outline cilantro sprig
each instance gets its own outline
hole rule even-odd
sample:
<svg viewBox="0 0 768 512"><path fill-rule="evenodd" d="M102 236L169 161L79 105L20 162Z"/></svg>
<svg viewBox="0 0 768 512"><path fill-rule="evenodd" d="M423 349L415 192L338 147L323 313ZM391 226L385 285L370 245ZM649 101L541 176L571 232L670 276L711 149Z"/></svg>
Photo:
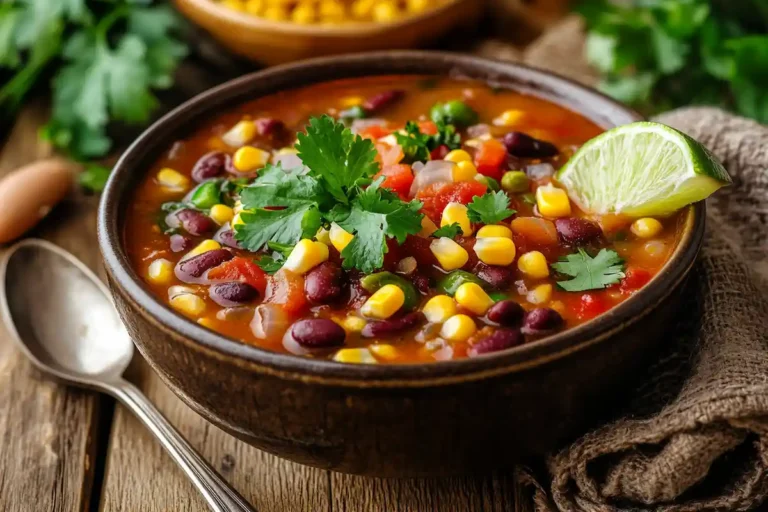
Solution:
<svg viewBox="0 0 768 512"><path fill-rule="evenodd" d="M463 231L458 223L452 223L452 224L440 227L440 228L433 232L430 236L437 238L447 237L452 239L464 233Z"/></svg>
<svg viewBox="0 0 768 512"><path fill-rule="evenodd" d="M268 247L273 249L277 244L293 245L303 238L312 238L321 226L335 222L356 237L342 250L343 267L371 272L381 267L387 250L386 238L391 238L402 244L408 234L417 234L421 229L420 201L404 202L389 190L381 188L382 178L372 182L372 178L380 169L375 160L376 151L372 143L352 134L350 130L328 116L310 119L306 134L299 134L296 147L306 170L284 170L279 166L267 165L252 183L241 191L241 200L245 209L241 216L243 223L236 227L235 236L247 250L256 252ZM272 271L280 261L280 256L274 255L265 260L262 256L263 265Z"/></svg>
<svg viewBox="0 0 768 512"><path fill-rule="evenodd" d="M468 216L471 222L477 223L492 224L498 223L515 214L516 211L508 208L510 204L510 200L507 194L503 191L487 192L482 196L475 196L472 201L468 206Z"/></svg>
<svg viewBox="0 0 768 512"><path fill-rule="evenodd" d="M571 254L561 258L559 262L551 265L554 270L562 274L573 277L573 279L557 282L558 287L570 292L576 292L589 290L602 289L617 283L625 277L623 261L615 251L603 248L593 259L585 250L580 248L577 253Z"/></svg>
<svg viewBox="0 0 768 512"><path fill-rule="evenodd" d="M447 125L441 122L437 124L437 133L434 135L422 134L418 124L412 121L408 121L405 126L405 134L396 132L395 137L404 154L404 162L409 163L413 163L417 161L425 162L429 160L431 151L442 145L446 145L450 150L460 148L461 144L461 138L453 125Z"/></svg>

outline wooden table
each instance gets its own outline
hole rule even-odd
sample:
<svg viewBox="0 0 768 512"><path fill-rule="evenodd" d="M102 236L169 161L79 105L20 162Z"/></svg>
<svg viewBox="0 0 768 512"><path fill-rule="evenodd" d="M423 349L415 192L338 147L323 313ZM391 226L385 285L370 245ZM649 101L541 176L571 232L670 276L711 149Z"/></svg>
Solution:
<svg viewBox="0 0 768 512"><path fill-rule="evenodd" d="M124 512L194 512L207 510L206 504L152 436L129 412L109 398L51 382L34 370L12 343L2 323L0 328L0 512L92 511ZM259 512L427 512L432 511L481 512L502 512L530 510L528 498L509 473L481 477L434 480L383 480L344 475L306 467L277 458L242 443L202 419L173 395L137 353L129 378L137 384L201 454L217 468ZM76 191L29 235L45 238L70 251L103 276L96 238L97 198ZM24 110L4 142L0 140L0 177L15 168L51 153L50 148L39 142L36 129L46 121L46 108L33 103ZM545 36L522 54L490 43L479 52L544 65L588 82L594 78L579 64L582 48L558 45ZM191 70L196 79L182 82L201 84L199 71ZM571 31L580 31L578 22L569 21ZM190 97L194 88L181 93Z"/></svg>

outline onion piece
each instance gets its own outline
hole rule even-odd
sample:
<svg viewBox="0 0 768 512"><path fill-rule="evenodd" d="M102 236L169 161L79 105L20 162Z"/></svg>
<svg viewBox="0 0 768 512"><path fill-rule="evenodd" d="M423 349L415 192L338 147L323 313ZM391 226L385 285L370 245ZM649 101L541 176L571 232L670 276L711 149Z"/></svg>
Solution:
<svg viewBox="0 0 768 512"><path fill-rule="evenodd" d="M410 196L414 196L421 190L435 183L448 182L452 181L454 163L449 161L441 160L433 160L426 163L423 168L416 172L414 181L410 190Z"/></svg>
<svg viewBox="0 0 768 512"><path fill-rule="evenodd" d="M554 175L555 171L554 167L548 163L540 163L526 166L526 173L529 178L533 180L538 180L550 177Z"/></svg>
<svg viewBox="0 0 768 512"><path fill-rule="evenodd" d="M250 327L253 334L256 338L271 341L276 341L281 339L283 334L287 332L290 322L288 315L279 305L271 304L261 304L255 308L253 319L251 320Z"/></svg>
<svg viewBox="0 0 768 512"><path fill-rule="evenodd" d="M297 153L293 152L285 151L287 152L279 152L274 154L272 158L272 163L276 165L280 164L283 170L288 170L304 168L304 165Z"/></svg>

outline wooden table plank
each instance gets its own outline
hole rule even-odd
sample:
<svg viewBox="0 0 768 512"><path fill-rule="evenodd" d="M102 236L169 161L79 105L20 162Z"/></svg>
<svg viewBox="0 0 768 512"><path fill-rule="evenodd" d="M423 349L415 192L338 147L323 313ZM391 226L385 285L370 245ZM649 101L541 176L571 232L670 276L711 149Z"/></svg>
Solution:
<svg viewBox="0 0 768 512"><path fill-rule="evenodd" d="M9 512L22 511L80 511L88 509L91 496L96 447L94 443L101 401L97 395L62 386L44 378L13 345L4 326L0 325L0 455L0 510ZM58 243L82 258L93 268L97 267L99 259L93 249L95 245L95 200L74 193L31 234ZM51 149L38 142L37 129L45 119L46 111L41 105L31 105L23 111L0 152L0 176L22 165L49 154Z"/></svg>
<svg viewBox="0 0 768 512"><path fill-rule="evenodd" d="M234 438L204 420L181 402L149 368L145 361L137 361L137 375L135 380L146 394L202 455L260 512L330 512L329 497L329 480L326 472L309 468L283 460L260 451ZM101 510L108 512L127 512L208 511L206 505L196 490L148 431L123 406L117 406L111 439Z"/></svg>

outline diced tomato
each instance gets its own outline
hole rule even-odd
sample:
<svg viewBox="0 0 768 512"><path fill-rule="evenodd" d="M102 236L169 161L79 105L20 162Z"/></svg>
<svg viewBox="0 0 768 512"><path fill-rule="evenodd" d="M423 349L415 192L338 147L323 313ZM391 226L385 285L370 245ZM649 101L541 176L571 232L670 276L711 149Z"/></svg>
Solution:
<svg viewBox="0 0 768 512"><path fill-rule="evenodd" d="M482 196L487 191L487 186L477 181L465 181L467 182L445 183L436 183L418 192L417 199L421 200L424 204L422 211L432 220L439 225L443 211L448 203L453 202L458 202L464 204L469 204L475 196Z"/></svg>
<svg viewBox="0 0 768 512"><path fill-rule="evenodd" d="M422 134L431 135L436 135L438 132L437 126L434 122L426 120L428 121L419 121L418 123L419 129Z"/></svg>
<svg viewBox="0 0 768 512"><path fill-rule="evenodd" d="M639 268L629 268L626 273L626 277L622 281L620 285L620 290L623 292L632 292L639 289L649 282L653 275L647 270Z"/></svg>
<svg viewBox="0 0 768 512"><path fill-rule="evenodd" d="M409 195L411 186L414 180L414 176L411 167L406 164L395 164L383 168L375 177L384 176L385 179L382 185L398 194L402 199L407 200Z"/></svg>
<svg viewBox="0 0 768 512"><path fill-rule="evenodd" d="M372 125L361 130L357 133L363 138L366 138L376 140L380 138L384 137L390 134L391 130L379 125Z"/></svg>
<svg viewBox="0 0 768 512"><path fill-rule="evenodd" d="M505 170L507 159L507 152L505 147L498 141L493 138L484 142L478 147L474 157L476 169L480 173L500 181Z"/></svg>
<svg viewBox="0 0 768 512"><path fill-rule="evenodd" d="M259 291L263 297L267 286L267 274L254 262L246 258L237 256L210 270L208 274L208 278L215 281L235 281L244 282L252 286Z"/></svg>
<svg viewBox="0 0 768 512"><path fill-rule="evenodd" d="M521 236L531 245L536 246L545 246L556 245L558 242L558 236L554 223L548 220L536 217L516 217L510 224L512 231Z"/></svg>
<svg viewBox="0 0 768 512"><path fill-rule="evenodd" d="M610 306L600 294L594 293L583 293L580 297L576 307L576 314L579 319L584 320L589 320L608 310Z"/></svg>
<svg viewBox="0 0 768 512"><path fill-rule="evenodd" d="M288 313L292 315L297 315L305 309L308 303L304 291L304 279L302 276L285 269L281 269L269 278L266 290L265 299L265 303L270 303L280 305Z"/></svg>
<svg viewBox="0 0 768 512"><path fill-rule="evenodd" d="M445 144L441 144L433 150L430 154L430 158L433 160L440 160L444 159L446 155L450 152L450 148Z"/></svg>
<svg viewBox="0 0 768 512"><path fill-rule="evenodd" d="M398 164L403 158L404 154L401 147L397 144L391 145L381 142L376 142L375 147L378 154L376 159L380 164L384 168L389 166Z"/></svg>

